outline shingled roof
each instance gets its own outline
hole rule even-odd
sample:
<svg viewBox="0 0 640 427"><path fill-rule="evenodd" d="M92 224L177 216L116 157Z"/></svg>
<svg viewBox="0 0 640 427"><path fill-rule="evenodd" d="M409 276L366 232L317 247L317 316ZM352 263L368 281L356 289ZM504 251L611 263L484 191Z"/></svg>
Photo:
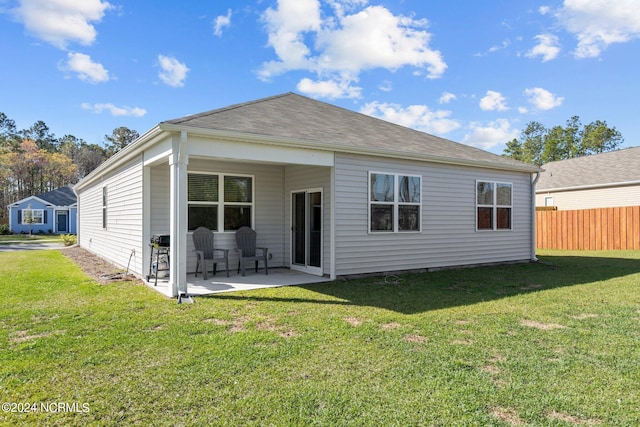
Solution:
<svg viewBox="0 0 640 427"><path fill-rule="evenodd" d="M483 150L425 133L289 92L284 94L230 106L163 122L159 125L168 124L183 127L243 133L273 138L295 140L310 147L330 148L342 152L372 150L392 156L413 156L444 161L458 161L484 165L499 168L532 172L539 169L534 166L490 153Z"/></svg>
<svg viewBox="0 0 640 427"><path fill-rule="evenodd" d="M64 186L56 189L39 195L37 197L55 206L71 206L77 202L77 198L73 190L70 186Z"/></svg>
<svg viewBox="0 0 640 427"><path fill-rule="evenodd" d="M640 182L640 147L633 147L620 150L548 163L542 166L544 170L541 175L536 187L537 192L559 189L589 186L608 185L635 182Z"/></svg>

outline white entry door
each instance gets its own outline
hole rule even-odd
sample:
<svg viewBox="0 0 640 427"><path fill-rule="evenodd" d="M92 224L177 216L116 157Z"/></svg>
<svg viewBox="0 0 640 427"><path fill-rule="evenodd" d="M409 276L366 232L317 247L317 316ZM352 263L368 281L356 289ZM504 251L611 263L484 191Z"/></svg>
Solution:
<svg viewBox="0 0 640 427"><path fill-rule="evenodd" d="M323 247L323 212L322 189L312 189L292 192L291 201L291 268L297 270L321 276L323 273L322 269Z"/></svg>

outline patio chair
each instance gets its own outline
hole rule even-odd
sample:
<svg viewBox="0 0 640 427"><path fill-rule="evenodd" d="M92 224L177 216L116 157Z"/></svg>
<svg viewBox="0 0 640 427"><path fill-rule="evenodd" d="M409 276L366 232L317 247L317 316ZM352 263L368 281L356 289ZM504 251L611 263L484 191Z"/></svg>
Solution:
<svg viewBox="0 0 640 427"><path fill-rule="evenodd" d="M203 270L203 277L206 281L208 277L207 261L212 261L213 265L213 275L215 276L218 262L224 262L228 278L229 276L229 263L228 259L229 249L219 249L214 247L214 235L211 230L205 227L199 227L192 234L197 259L195 275L196 278L201 264L202 264Z"/></svg>
<svg viewBox="0 0 640 427"><path fill-rule="evenodd" d="M268 248L260 247L256 247L256 232L248 226L242 226L236 233L236 238L237 250L240 255L238 267L238 272L245 276L245 266L247 261L255 261L255 270L258 271L258 262L262 260L265 267L265 274L268 275ZM257 254L259 250L261 253Z"/></svg>

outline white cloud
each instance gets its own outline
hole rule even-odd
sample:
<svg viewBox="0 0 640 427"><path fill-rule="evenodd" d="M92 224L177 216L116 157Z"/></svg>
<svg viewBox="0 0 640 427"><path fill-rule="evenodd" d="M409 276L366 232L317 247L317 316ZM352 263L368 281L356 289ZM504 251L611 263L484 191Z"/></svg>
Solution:
<svg viewBox="0 0 640 427"><path fill-rule="evenodd" d="M440 98L439 99L439 103L442 104L447 104L451 102L452 101L457 99L457 97L455 94L448 92L443 92Z"/></svg>
<svg viewBox="0 0 640 427"><path fill-rule="evenodd" d="M464 136L462 143L483 149L488 150L505 143L518 137L519 131L516 129L511 128L509 121L505 119L499 119L484 125L478 122L471 122L469 128L472 131Z"/></svg>
<svg viewBox="0 0 640 427"><path fill-rule="evenodd" d="M102 83L110 80L108 72L101 64L93 62L90 56L85 54L69 52L68 55L68 60L66 64L60 67L63 71L71 71L77 73L79 79L85 81L92 83Z"/></svg>
<svg viewBox="0 0 640 427"><path fill-rule="evenodd" d="M213 23L213 29L214 35L218 36L218 37L222 36L222 30L225 28L230 26L232 13L231 9L228 9L227 14L216 17Z"/></svg>
<svg viewBox="0 0 640 427"><path fill-rule="evenodd" d="M361 113L365 114L407 127L430 133L443 135L460 127L460 123L456 120L449 118L452 112L444 110L431 111L428 106L422 105L414 105L404 108L397 104L389 103L371 102L364 105L360 110Z"/></svg>
<svg viewBox="0 0 640 427"><path fill-rule="evenodd" d="M185 64L180 62L175 58L163 55L158 55L158 59L160 67L159 78L166 84L173 87L180 87L184 86L184 81L186 78L187 74L190 70Z"/></svg>
<svg viewBox="0 0 640 427"><path fill-rule="evenodd" d="M537 88L529 88L525 89L524 94L529 97L529 101L536 109L541 110L549 110L556 107L560 106L564 100L564 98L555 95L545 89L536 87Z"/></svg>
<svg viewBox="0 0 640 427"><path fill-rule="evenodd" d="M381 84L379 86L379 90L383 91L384 92L390 92L392 89L392 82L387 80L386 80Z"/></svg>
<svg viewBox="0 0 640 427"><path fill-rule="evenodd" d="M341 1L337 0L327 1L333 12L325 8L322 12L319 0L279 0L277 9L268 8L263 15L269 40L267 44L274 49L277 59L262 64L258 76L265 81L291 70L301 70L316 74L321 81L333 80L339 88L357 80L361 72L370 69L381 68L393 71L409 65L425 72L428 78L439 78L447 67L439 51L433 50L429 47L431 35L426 30L427 20L393 14L383 6L367 6L364 0ZM359 91L346 90L344 94L355 93Z"/></svg>
<svg viewBox="0 0 640 427"><path fill-rule="evenodd" d="M95 40L97 33L92 23L101 21L106 11L112 7L108 2L100 0L19 0L20 5L11 11L17 19L23 23L28 32L41 39L61 49L66 49L69 42L75 42L85 45L91 45Z"/></svg>
<svg viewBox="0 0 640 427"><path fill-rule="evenodd" d="M263 64L259 74L261 78L267 79L292 69L309 69L314 67L312 61L307 58L311 52L304 42L304 34L310 32L317 32L321 29L320 6L318 0L279 0L277 11L269 7L262 16L267 25L268 43L274 50L280 61L271 61Z"/></svg>
<svg viewBox="0 0 640 427"><path fill-rule="evenodd" d="M569 32L575 34L579 42L573 54L578 58L598 57L610 44L628 42L634 39L640 38L640 8L637 0L565 0L563 6L557 14L559 21Z"/></svg>
<svg viewBox="0 0 640 427"><path fill-rule="evenodd" d="M505 49L511 45L511 41L507 39L503 41L500 45L495 45L490 47L487 52L479 52L474 54L475 57L483 57L495 52Z"/></svg>
<svg viewBox="0 0 640 427"><path fill-rule="evenodd" d="M548 6L544 5L539 7L538 11L541 15L545 15L549 13L551 10L552 9Z"/></svg>
<svg viewBox="0 0 640 427"><path fill-rule="evenodd" d="M361 93L361 88L352 86L349 81L338 81L328 80L315 82L308 78L304 78L298 83L297 88L299 91L315 97L332 99L343 98L359 98Z"/></svg>
<svg viewBox="0 0 640 427"><path fill-rule="evenodd" d="M501 50L506 49L511 43L511 41L509 40L505 40L499 45L495 45L490 48L488 52L491 53Z"/></svg>
<svg viewBox="0 0 640 427"><path fill-rule="evenodd" d="M126 116L141 117L145 115L147 111L144 109L137 107L130 107L126 106L122 107L118 107L110 103L102 103L94 104L84 103L80 105L82 109L93 111L94 113L99 114L106 110L106 111L110 112L112 116Z"/></svg>
<svg viewBox="0 0 640 427"><path fill-rule="evenodd" d="M530 58L534 58L538 56L542 56L542 61L545 62L555 59L558 55L560 51L559 42L558 37L552 34L541 34L534 37L539 41L539 44L532 48L525 56Z"/></svg>
<svg viewBox="0 0 640 427"><path fill-rule="evenodd" d="M509 109L506 105L506 99L501 93L494 91L488 90L485 96L481 99L479 104L480 108L484 111L505 111Z"/></svg>

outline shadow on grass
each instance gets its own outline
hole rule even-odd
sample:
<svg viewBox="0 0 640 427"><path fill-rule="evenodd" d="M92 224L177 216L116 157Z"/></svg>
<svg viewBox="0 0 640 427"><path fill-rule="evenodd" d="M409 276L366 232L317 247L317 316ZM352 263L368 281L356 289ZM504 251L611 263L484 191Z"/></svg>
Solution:
<svg viewBox="0 0 640 427"><path fill-rule="evenodd" d="M243 295L227 294L208 295L204 298L233 300L367 306L381 308L405 314L411 314L495 300L516 295L607 280L622 277L640 272L640 259L581 256L541 256L541 262L437 271L433 272L387 276L305 285L297 287L322 295L316 299L310 298L265 297L257 293L254 297L250 292Z"/></svg>

